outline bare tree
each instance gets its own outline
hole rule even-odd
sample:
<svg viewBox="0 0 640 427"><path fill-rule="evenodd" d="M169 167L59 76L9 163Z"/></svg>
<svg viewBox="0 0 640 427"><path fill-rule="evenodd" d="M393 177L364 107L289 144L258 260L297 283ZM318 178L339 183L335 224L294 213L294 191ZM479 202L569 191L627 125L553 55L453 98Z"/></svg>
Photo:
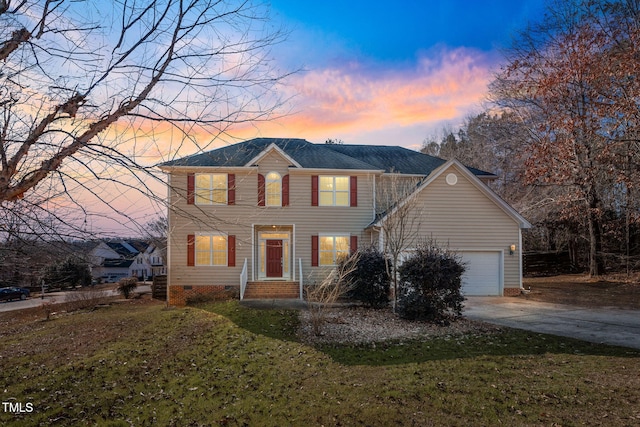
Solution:
<svg viewBox="0 0 640 427"><path fill-rule="evenodd" d="M159 249L164 260L167 260L167 241L169 233L168 219L166 215L162 215L156 219L147 223L145 229L145 236L155 247Z"/></svg>
<svg viewBox="0 0 640 427"><path fill-rule="evenodd" d="M352 278L353 273L357 270L358 263L360 256L357 251L344 259L334 268L329 273L318 285L308 287L307 303L309 310L309 314L314 334L320 336L323 332L323 327L327 320L328 314L328 310L341 298L347 295L353 285Z"/></svg>
<svg viewBox="0 0 640 427"><path fill-rule="evenodd" d="M270 119L282 102L271 90L285 75L274 68L268 59L270 47L284 39L284 32L272 27L265 8L250 1L183 0L77 1L70 0L16 1L0 1L0 203L4 215L18 216L35 229L49 227L41 224L44 214L52 220L52 232L75 234L85 230L82 220L93 212L88 205L100 202L103 214L123 214L124 208L115 202L116 195L104 191L105 184L116 184L119 192L138 191L160 203L164 197L154 197L149 180L158 179L148 158L167 160L178 155L183 147L202 149L235 124ZM203 140L197 133L209 135Z"/></svg>
<svg viewBox="0 0 640 427"><path fill-rule="evenodd" d="M519 205L525 186L522 178L524 171L523 158L520 154L521 148L526 145L529 138L529 132L518 117L512 112L503 111L498 113L484 112L467 118L461 128L455 133L451 130L443 129L443 136L438 143L438 136L432 136L425 139L421 152L439 157L448 160L454 158L467 166L491 172L498 177L489 184L495 192L513 205Z"/></svg>
<svg viewBox="0 0 640 427"><path fill-rule="evenodd" d="M416 234L420 226L420 203L412 195L422 180L411 177L407 178L393 172L383 176L376 188L376 195L378 223L383 242L381 250L390 257L385 258L387 273L392 280L394 293L394 311L397 303L398 285L398 269L402 255L416 244L418 236Z"/></svg>
<svg viewBox="0 0 640 427"><path fill-rule="evenodd" d="M604 201L619 184L633 190L638 177L628 165L637 165L638 110L637 105L640 89L636 76L640 49L639 10L637 2L572 0L554 2L548 9L543 21L527 29L509 52L505 66L492 86L493 97L501 105L513 110L528 124L533 137L527 147L526 178L531 185L564 187L564 214L574 219L585 218L589 245L589 270L592 277L603 273L602 253Z"/></svg>

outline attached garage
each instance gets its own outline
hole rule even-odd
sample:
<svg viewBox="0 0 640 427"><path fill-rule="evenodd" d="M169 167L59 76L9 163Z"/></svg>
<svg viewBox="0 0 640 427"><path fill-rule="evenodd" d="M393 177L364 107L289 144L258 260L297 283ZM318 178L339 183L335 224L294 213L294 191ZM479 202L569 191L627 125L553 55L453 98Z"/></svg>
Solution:
<svg viewBox="0 0 640 427"><path fill-rule="evenodd" d="M463 251L459 253L466 264L466 270L463 276L462 282L462 294L469 296L501 296L503 287L502 259L503 255L502 251Z"/></svg>

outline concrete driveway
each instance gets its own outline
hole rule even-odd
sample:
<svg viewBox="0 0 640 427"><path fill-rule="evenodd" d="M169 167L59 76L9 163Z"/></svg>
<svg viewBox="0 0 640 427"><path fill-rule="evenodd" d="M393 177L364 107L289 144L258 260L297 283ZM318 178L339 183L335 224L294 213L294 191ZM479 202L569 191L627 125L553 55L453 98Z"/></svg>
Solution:
<svg viewBox="0 0 640 427"><path fill-rule="evenodd" d="M479 320L498 325L544 333L575 338L596 343L603 343L640 349L640 310L626 310L614 308L591 308L545 303L512 297L467 297L463 314L467 318L474 320Z"/></svg>

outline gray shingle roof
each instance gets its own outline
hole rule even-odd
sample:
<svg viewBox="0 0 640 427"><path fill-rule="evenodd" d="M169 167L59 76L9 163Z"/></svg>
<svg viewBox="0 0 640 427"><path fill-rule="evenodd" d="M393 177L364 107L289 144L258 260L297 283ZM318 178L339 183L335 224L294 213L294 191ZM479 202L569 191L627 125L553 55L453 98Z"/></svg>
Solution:
<svg viewBox="0 0 640 427"><path fill-rule="evenodd" d="M328 148L359 159L374 166L377 169L385 170L385 172L394 172L406 174L426 175L446 162L446 160L401 147L395 146L345 145L347 144L328 144ZM467 168L473 173L478 176L492 176L494 174L473 168Z"/></svg>
<svg viewBox="0 0 640 427"><path fill-rule="evenodd" d="M303 168L361 170L383 170L387 172L392 171L405 174L428 175L435 169L446 162L445 160L401 147L391 146L333 144L315 144L302 139L272 138L257 138L202 153L163 163L161 167L244 167L273 143ZM493 174L476 169L470 168L471 172L478 176L493 176Z"/></svg>

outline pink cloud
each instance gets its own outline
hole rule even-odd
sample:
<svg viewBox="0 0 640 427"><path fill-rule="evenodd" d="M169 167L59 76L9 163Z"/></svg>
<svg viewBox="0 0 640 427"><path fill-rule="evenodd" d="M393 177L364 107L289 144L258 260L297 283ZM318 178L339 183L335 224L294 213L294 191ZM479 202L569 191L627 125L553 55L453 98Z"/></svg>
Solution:
<svg viewBox="0 0 640 427"><path fill-rule="evenodd" d="M293 76L288 82L287 89L292 96L294 113L274 121L255 124L251 127L237 128L235 134L248 137L261 135L266 136L300 137L316 141L334 137L353 139L359 139L362 134L371 135L377 131L402 133L405 129L414 129L420 127L426 129L422 139L428 136L426 128L433 129L446 123L461 123L464 118L479 106L486 96L487 86L492 77L487 54L468 49L459 48L451 50L440 49L430 55L421 57L413 67L380 71L369 69L357 63L347 63L343 66L313 70ZM413 140L406 143L414 146L420 142Z"/></svg>
<svg viewBox="0 0 640 427"><path fill-rule="evenodd" d="M176 133L156 125L157 146L149 150L148 154L156 154L165 160L173 154L180 156L191 154L200 149L212 149L221 145L260 136L304 138L314 142L322 142L329 138L339 138L348 143L395 144L418 149L423 140L446 125L454 127L462 123L466 116L477 111L487 92L487 86L492 77L490 59L486 53L463 48L449 50L441 48L423 55L412 67L379 69L354 62L345 62L343 66L319 68L292 76L283 88L285 97L291 96L290 113L270 121L256 122L232 126L229 131L219 135L203 128L193 132L193 141L183 140L182 145L175 139Z"/></svg>

